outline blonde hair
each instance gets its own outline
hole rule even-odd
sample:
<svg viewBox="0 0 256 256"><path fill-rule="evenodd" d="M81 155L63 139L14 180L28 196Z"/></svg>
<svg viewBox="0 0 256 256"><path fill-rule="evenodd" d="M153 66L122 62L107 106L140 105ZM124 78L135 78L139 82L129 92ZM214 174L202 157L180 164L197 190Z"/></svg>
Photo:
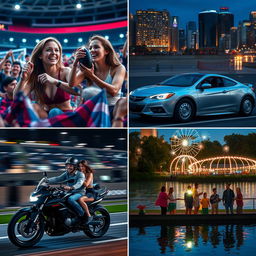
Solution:
<svg viewBox="0 0 256 256"><path fill-rule="evenodd" d="M29 86L31 86L31 91L34 91L36 99L42 104L46 103L45 102L43 94L44 94L44 89L45 87L39 82L38 81L38 75L39 75L46 72L45 71L42 60L40 57L45 46L48 42L52 41L56 43L58 45L60 57L56 65L58 70L60 70L63 68L62 59L62 47L60 43L56 38L52 37L47 37L49 38L42 39L34 48L31 55L31 61L34 65L34 69L29 78L28 81Z"/></svg>

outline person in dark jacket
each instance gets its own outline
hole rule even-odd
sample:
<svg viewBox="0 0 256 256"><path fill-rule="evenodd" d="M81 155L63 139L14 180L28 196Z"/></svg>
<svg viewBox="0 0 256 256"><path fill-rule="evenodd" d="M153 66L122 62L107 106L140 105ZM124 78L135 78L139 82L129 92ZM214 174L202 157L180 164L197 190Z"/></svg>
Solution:
<svg viewBox="0 0 256 256"><path fill-rule="evenodd" d="M233 207L235 196L234 191L230 188L230 184L228 184L226 185L226 189L223 193L223 198L222 196L223 203L224 205L226 210L226 214L229 214L229 209L232 215L233 213Z"/></svg>
<svg viewBox="0 0 256 256"><path fill-rule="evenodd" d="M81 218L84 214L84 210L83 209L77 201L79 198L83 196L84 192L84 188L83 184L85 180L85 176L82 172L78 171L78 168L79 160L73 157L69 157L66 161L65 165L66 167L66 172L61 175L57 177L49 178L48 181L49 184L61 184L59 183L65 184L64 189L68 191L72 191L72 195L68 197L68 203L69 203Z"/></svg>

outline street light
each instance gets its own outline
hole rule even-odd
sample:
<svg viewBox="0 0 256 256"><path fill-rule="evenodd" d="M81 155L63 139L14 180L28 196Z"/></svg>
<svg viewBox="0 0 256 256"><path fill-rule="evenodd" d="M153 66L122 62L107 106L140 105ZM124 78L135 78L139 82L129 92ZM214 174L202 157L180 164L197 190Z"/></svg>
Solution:
<svg viewBox="0 0 256 256"><path fill-rule="evenodd" d="M229 146L225 145L223 148L223 151L227 153L229 152Z"/></svg>

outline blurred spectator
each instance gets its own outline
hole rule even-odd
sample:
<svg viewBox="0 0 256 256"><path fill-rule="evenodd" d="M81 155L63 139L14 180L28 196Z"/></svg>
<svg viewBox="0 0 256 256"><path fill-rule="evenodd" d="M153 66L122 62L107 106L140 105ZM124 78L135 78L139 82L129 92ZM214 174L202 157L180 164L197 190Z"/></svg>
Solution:
<svg viewBox="0 0 256 256"><path fill-rule="evenodd" d="M20 80L21 73L22 71L22 67L20 62L18 61L14 61L12 65L12 67L11 76L15 78L17 81L18 83Z"/></svg>
<svg viewBox="0 0 256 256"><path fill-rule="evenodd" d="M11 107L11 105L13 101L13 92L17 84L17 82L16 78L12 77L6 77L2 83L2 90L6 93L1 94L1 98L2 98L0 105L0 114L3 118L7 113L7 110L10 105Z"/></svg>

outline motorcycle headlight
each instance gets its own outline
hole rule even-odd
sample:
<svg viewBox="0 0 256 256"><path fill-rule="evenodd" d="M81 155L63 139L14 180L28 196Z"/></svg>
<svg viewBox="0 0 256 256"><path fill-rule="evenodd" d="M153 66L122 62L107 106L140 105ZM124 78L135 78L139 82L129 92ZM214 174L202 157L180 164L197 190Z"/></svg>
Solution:
<svg viewBox="0 0 256 256"><path fill-rule="evenodd" d="M38 199L39 195L33 196L34 195L30 195L30 202L36 202Z"/></svg>
<svg viewBox="0 0 256 256"><path fill-rule="evenodd" d="M175 94L173 93L162 93L164 94L159 94L148 97L151 99L155 99L162 100L167 99L173 96Z"/></svg>

